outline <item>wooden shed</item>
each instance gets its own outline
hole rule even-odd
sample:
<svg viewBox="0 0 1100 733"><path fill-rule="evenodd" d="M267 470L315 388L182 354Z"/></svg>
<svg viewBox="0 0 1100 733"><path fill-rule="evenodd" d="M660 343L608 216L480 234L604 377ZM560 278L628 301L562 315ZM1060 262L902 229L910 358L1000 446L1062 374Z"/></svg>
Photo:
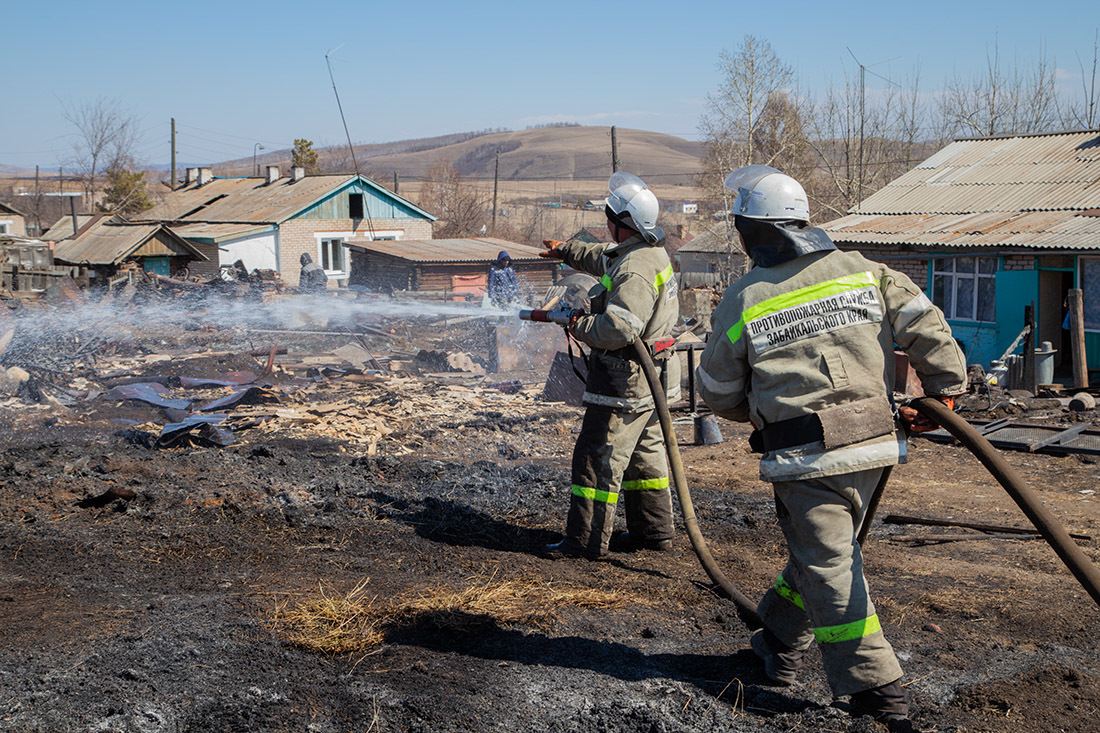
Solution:
<svg viewBox="0 0 1100 733"><path fill-rule="evenodd" d="M470 239L397 240L350 240L346 242L351 254L351 269L349 284L380 292L413 291L426 295L449 297L481 297L485 293L489 271L499 252L507 250L517 276L521 298L535 295L538 300L554 280L559 262L539 257L537 248L494 238L474 238Z"/></svg>

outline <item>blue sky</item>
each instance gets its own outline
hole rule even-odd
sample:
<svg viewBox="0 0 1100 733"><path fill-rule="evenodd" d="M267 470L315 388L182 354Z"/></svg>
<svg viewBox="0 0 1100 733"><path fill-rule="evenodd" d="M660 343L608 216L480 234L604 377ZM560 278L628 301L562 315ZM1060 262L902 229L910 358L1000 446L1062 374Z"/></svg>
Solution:
<svg viewBox="0 0 1100 733"><path fill-rule="evenodd" d="M308 137L319 145L343 143L344 135L324 57L333 48L333 68L352 137L357 142L378 142L494 127L519 128L555 120L648 129L692 138L705 96L718 85L715 64L722 49L734 50L746 33L768 40L812 94L855 70L850 50L865 63L881 76L901 80L919 66L923 90L934 92L949 74L979 72L996 42L1004 61L1031 62L1043 45L1069 89L1079 88L1079 59L1090 66L1100 7L1096 1L867 3L811 2L551 2L312 2L93 2L0 0L7 65L0 88L0 164L53 167L71 155L72 128L63 117L63 106L110 98L139 118L142 136L138 157L152 164L168 162L170 117L177 119L179 160L200 163L251 156L257 141L269 149L289 147L294 137ZM886 84L869 75L869 89Z"/></svg>

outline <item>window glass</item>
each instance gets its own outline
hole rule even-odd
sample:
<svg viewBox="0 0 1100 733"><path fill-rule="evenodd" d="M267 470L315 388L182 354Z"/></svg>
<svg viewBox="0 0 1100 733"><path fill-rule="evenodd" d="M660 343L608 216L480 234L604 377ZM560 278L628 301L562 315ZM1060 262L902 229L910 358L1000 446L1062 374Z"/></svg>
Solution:
<svg viewBox="0 0 1100 733"><path fill-rule="evenodd" d="M960 273L973 273L975 270L975 258L971 257L961 257L956 259L956 271Z"/></svg>
<svg viewBox="0 0 1100 733"><path fill-rule="evenodd" d="M954 272L954 261L949 258L934 259L934 269L938 272Z"/></svg>
<svg viewBox="0 0 1100 733"><path fill-rule="evenodd" d="M996 270L996 257L983 257L978 258L979 272L985 274L994 274Z"/></svg>
<svg viewBox="0 0 1100 733"><path fill-rule="evenodd" d="M994 286L995 280L991 277L983 277L978 279L977 310L977 320L991 322L995 320L995 291Z"/></svg>
<svg viewBox="0 0 1100 733"><path fill-rule="evenodd" d="M955 301L955 317L959 319L974 320L975 279L968 277L957 277L957 289Z"/></svg>
<svg viewBox="0 0 1100 733"><path fill-rule="evenodd" d="M1100 258L1081 258L1080 278L1084 304L1084 324L1086 329L1093 330L1100 330Z"/></svg>
<svg viewBox="0 0 1100 733"><path fill-rule="evenodd" d="M953 317L952 298L952 291L953 277L944 275L936 275L933 279L933 303L942 309L948 318Z"/></svg>

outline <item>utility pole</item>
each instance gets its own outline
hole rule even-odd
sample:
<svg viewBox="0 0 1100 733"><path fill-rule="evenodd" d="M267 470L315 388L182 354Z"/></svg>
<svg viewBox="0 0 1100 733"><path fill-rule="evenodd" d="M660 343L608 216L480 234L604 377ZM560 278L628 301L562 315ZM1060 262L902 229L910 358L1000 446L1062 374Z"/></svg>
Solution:
<svg viewBox="0 0 1100 733"><path fill-rule="evenodd" d="M39 185L39 166L36 164L35 179L35 208L36 230L36 236L40 238L42 234L40 204L41 201Z"/></svg>
<svg viewBox="0 0 1100 733"><path fill-rule="evenodd" d="M499 174L499 149L497 149L495 157L495 165L493 191L493 197L491 223L493 233L495 236L496 230L497 209Z"/></svg>
<svg viewBox="0 0 1100 733"><path fill-rule="evenodd" d="M618 153L616 126L611 126L610 130L612 150L612 164L613 172L618 172L620 168L620 163Z"/></svg>
<svg viewBox="0 0 1100 733"><path fill-rule="evenodd" d="M858 168L857 207L861 204L863 191L864 171L863 160L865 109L865 75L866 67L860 63L860 131L858 159Z"/></svg>
<svg viewBox="0 0 1100 733"><path fill-rule="evenodd" d="M856 195L856 207L861 204L864 187L864 143L865 135L864 131L865 119L865 78L868 66L863 65L848 47L850 54L859 66L860 72L860 101L859 112L860 116L859 127L858 166L858 175ZM870 72L892 85L897 86L893 81L874 72ZM895 60L901 57L896 57L883 61L870 65L875 66Z"/></svg>
<svg viewBox="0 0 1100 733"><path fill-rule="evenodd" d="M171 120L171 169L170 188L175 191L176 183L176 128L174 116Z"/></svg>
<svg viewBox="0 0 1100 733"><path fill-rule="evenodd" d="M393 190L395 194L399 193L399 174L397 170L393 170Z"/></svg>

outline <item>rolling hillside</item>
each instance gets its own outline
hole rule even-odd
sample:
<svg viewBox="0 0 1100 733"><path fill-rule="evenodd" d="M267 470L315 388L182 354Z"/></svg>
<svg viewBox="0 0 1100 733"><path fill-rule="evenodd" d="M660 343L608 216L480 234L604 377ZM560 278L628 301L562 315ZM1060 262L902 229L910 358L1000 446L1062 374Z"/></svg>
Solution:
<svg viewBox="0 0 1100 733"><path fill-rule="evenodd" d="M567 180L603 178L611 174L611 140L609 127L557 127L489 134L428 150L368 157L362 164L383 181L391 177L395 170L404 178L423 178L434 163L443 160L452 163L465 178L490 179L494 176L495 151L500 150L500 176L502 180ZM653 181L668 184L689 184L698 170L703 144L660 133L619 128L617 132L621 167Z"/></svg>

